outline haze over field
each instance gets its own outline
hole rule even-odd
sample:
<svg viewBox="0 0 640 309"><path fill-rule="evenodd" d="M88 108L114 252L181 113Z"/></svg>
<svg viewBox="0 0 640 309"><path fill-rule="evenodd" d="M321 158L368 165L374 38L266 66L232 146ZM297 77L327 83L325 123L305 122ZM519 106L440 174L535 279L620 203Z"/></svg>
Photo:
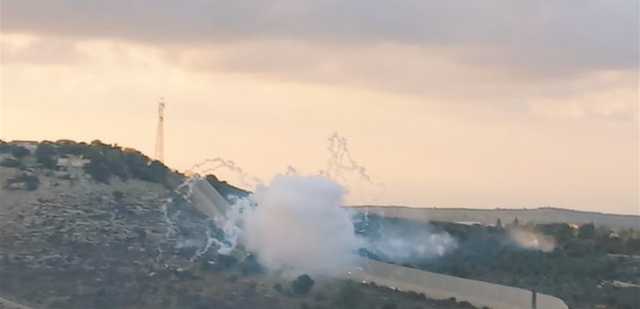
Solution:
<svg viewBox="0 0 640 309"><path fill-rule="evenodd" d="M350 150L376 181L387 185L382 194L349 197L349 202L475 208L551 206L595 211L638 214L639 197L638 70L638 1L587 0L580 5L558 1L548 3L497 1L490 5L466 1L394 1L302 1L194 2L142 0L126 3L115 1L63 1L3 0L0 5L0 139L99 139L153 153L156 101L162 96L168 100L166 131L167 165L185 170L205 157L231 158L253 176L268 179L291 166L310 174L326 167L325 138L335 130L350 138Z"/></svg>

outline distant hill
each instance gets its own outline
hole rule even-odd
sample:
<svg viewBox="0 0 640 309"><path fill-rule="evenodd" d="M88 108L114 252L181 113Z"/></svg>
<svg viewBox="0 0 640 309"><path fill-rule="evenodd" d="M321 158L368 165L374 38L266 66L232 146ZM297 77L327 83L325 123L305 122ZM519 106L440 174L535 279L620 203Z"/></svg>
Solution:
<svg viewBox="0 0 640 309"><path fill-rule="evenodd" d="M494 225L499 218L503 223L513 222L516 218L522 223L534 223L538 224L563 222L578 225L588 223L593 223L600 226L606 226L615 229L625 229L629 228L640 229L640 215L621 215L553 208L521 209L479 209L457 208L416 208L400 206L354 206L353 210L364 211L388 217L408 219L422 222L433 221L460 222L475 222L486 225Z"/></svg>

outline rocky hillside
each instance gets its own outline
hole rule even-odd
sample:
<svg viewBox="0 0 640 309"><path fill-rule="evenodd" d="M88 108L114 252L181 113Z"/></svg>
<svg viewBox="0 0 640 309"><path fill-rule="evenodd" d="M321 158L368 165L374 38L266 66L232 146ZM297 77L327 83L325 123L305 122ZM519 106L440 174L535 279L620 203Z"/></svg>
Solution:
<svg viewBox="0 0 640 309"><path fill-rule="evenodd" d="M116 308L412 308L472 308L469 304L459 303L454 300L436 301L415 293L405 294L383 288L327 278L285 277L265 271L251 254L239 251L229 255L219 255L214 241L221 231L207 217L195 210L176 187L184 180L183 176L136 151L96 142L89 144L61 141L56 143L0 142L0 308L63 308L67 309ZM217 189L228 194L247 194L211 176L206 179Z"/></svg>

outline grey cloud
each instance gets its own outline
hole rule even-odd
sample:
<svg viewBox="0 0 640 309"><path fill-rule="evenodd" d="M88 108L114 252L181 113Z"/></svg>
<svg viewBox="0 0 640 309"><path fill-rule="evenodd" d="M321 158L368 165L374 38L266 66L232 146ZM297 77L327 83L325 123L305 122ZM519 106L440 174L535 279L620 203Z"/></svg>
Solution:
<svg viewBox="0 0 640 309"><path fill-rule="evenodd" d="M0 58L2 62L11 63L23 63L35 65L63 65L76 64L87 59L87 55L78 50L75 45L71 41L63 39L37 39L22 46L13 46L5 42L0 42Z"/></svg>
<svg viewBox="0 0 640 309"><path fill-rule="evenodd" d="M365 46L387 43L407 44L425 48L456 48L469 50L459 55L459 61L503 65L550 76L579 73L594 70L633 70L638 68L638 2L626 0L540 1L515 1L505 0L483 1L439 1L407 0L403 1L365 0L344 1L332 0L301 1L287 0L278 1L156 0L109 1L93 0L76 1L70 0L3 0L2 5L2 30L9 32L31 32L87 38L118 38L160 44L186 44L191 45L253 40L293 40L318 44L356 45Z"/></svg>

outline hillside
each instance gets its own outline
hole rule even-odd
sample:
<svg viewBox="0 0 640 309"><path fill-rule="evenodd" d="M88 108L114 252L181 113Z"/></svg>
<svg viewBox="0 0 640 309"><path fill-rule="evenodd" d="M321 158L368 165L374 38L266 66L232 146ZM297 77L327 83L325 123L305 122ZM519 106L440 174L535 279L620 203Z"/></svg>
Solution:
<svg viewBox="0 0 640 309"><path fill-rule="evenodd" d="M0 279L0 307L59 308L69 309L134 308L200 309L209 308L421 308L429 309L474 308L467 303L460 303L454 300L433 300L416 293L404 293L380 287L324 277L313 277L310 284L304 276L275 274L266 271L251 254L238 249L229 255L218 254L216 241L221 231L176 188L184 180L184 176L134 150L96 142L89 144L61 141L40 143L26 142L0 143ZM224 192L242 194L247 192L231 186L211 175L206 180Z"/></svg>

